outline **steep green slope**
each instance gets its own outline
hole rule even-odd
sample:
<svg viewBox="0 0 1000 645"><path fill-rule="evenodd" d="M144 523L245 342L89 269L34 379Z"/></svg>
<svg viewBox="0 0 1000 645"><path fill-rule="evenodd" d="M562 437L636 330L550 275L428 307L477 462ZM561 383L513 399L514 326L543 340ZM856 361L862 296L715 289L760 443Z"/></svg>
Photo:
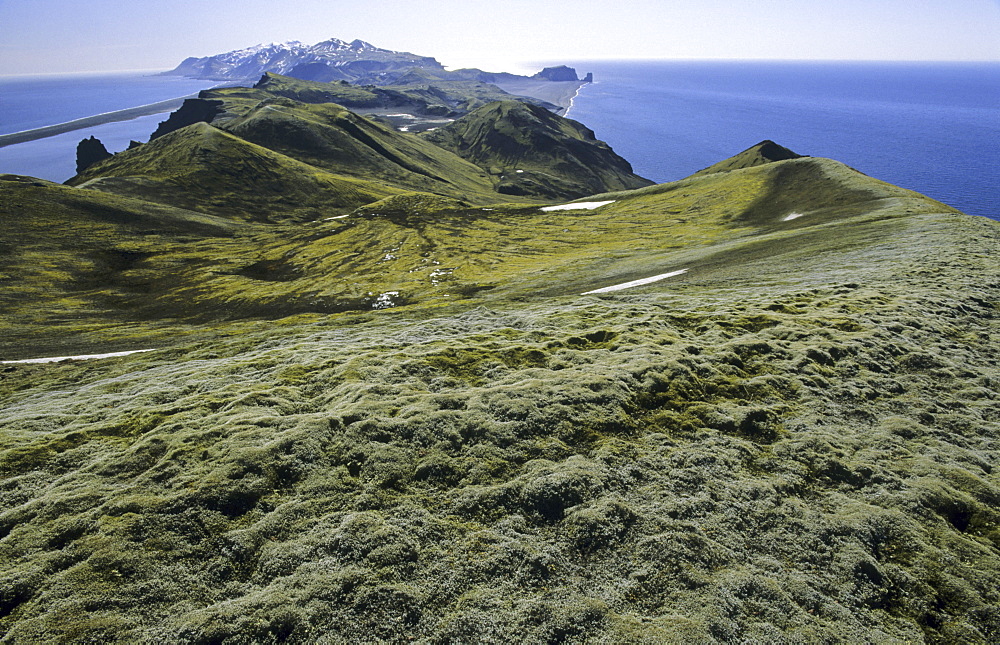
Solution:
<svg viewBox="0 0 1000 645"><path fill-rule="evenodd" d="M359 116L334 103L309 104L274 96L260 89L230 88L216 98L189 102L162 125L149 143L90 166L66 183L143 198L195 210L261 221L284 221L315 219L333 209L353 208L399 192L426 192L468 200L473 203L493 203L501 200L485 170L432 143ZM517 197L504 200L529 201Z"/></svg>
<svg viewBox="0 0 1000 645"><path fill-rule="evenodd" d="M553 199L581 197L599 192L636 188L652 183L635 175L627 161L615 154L608 145L595 139L594 133L577 122L561 117L541 108L517 102L504 101L489 104L452 123L422 135L428 140L488 170L496 183L497 192L512 195L527 195Z"/></svg>
<svg viewBox="0 0 1000 645"><path fill-rule="evenodd" d="M360 178L376 177L382 182L411 190L459 196L479 201L496 201L496 196L485 172L459 157L416 137L404 135L333 104L307 105L284 99L273 99L260 103L244 116L224 123L220 128L246 140L333 173Z"/></svg>
<svg viewBox="0 0 1000 645"><path fill-rule="evenodd" d="M24 177L0 174L0 272L4 285L0 295L4 358L32 356L39 352L56 355L94 344L114 350L127 349L161 336L154 324L137 325L134 320L121 317L120 304L125 298L150 298L151 282L164 278L137 269L151 257L182 249L206 240L227 244L249 233L250 227L231 220L97 191L82 190ZM160 270L169 274L169 263ZM171 339L178 330L170 329Z"/></svg>
<svg viewBox="0 0 1000 645"><path fill-rule="evenodd" d="M197 123L166 135L140 147L120 153L108 160L90 167L66 183L72 185L169 204L197 211L256 221L307 220L370 202L399 191L379 182L337 176L234 136L204 123Z"/></svg>

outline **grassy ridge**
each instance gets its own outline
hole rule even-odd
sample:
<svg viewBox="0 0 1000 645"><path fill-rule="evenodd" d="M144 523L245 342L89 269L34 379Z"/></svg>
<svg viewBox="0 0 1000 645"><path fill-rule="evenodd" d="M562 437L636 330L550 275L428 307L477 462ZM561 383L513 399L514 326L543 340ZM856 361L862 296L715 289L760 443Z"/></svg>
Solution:
<svg viewBox="0 0 1000 645"><path fill-rule="evenodd" d="M400 191L379 182L337 176L244 140L204 123L198 123L168 134L138 148L126 151L91 167L70 180L67 184L163 203L197 211L247 220L270 221L313 219L332 210L356 207Z"/></svg>
<svg viewBox="0 0 1000 645"><path fill-rule="evenodd" d="M570 198L589 193L644 185L648 182L631 174L630 166L584 128L539 107L513 102L500 111L477 111L476 122L499 131L521 133L514 139L480 141L471 160L462 159L462 146L452 150L353 113L329 100L340 95L369 91L336 83L312 83L270 76L255 88L226 88L204 92L164 122L150 142L89 167L67 183L205 212L258 221L299 221L334 215L399 192L425 192L485 204L506 201ZM484 162L494 145L510 163L514 156L526 162L533 174L505 180L491 170L492 162ZM523 189L514 184L546 187ZM530 113L530 123L520 117Z"/></svg>
<svg viewBox="0 0 1000 645"><path fill-rule="evenodd" d="M272 95L282 96L304 103L335 103L353 109L383 110L391 108L412 110L424 115L460 116L493 101L514 99L552 109L556 108L552 104L527 97L515 97L494 85L471 79L463 80L433 73L425 69L416 69L398 78L390 85L378 86L360 86L347 83L327 83L307 81L268 72L255 87ZM205 97L232 95L232 89L203 91Z"/></svg>
<svg viewBox="0 0 1000 645"><path fill-rule="evenodd" d="M46 226L27 228L13 242L22 252L8 257L8 273L19 287L8 292L9 326L23 331L0 341L7 352L29 357L57 339L62 353L77 333L82 354L95 340L92 332L113 321L108 336L114 340L122 323L141 335L142 326L159 327L166 318L179 324L250 317L276 318L297 313L327 314L389 306L438 306L466 299L488 302L572 294L678 269L690 270L679 281L701 280L704 276L743 276L747 262L786 255L792 258L871 243L872 226L887 218L949 210L944 206L911 192L877 182L829 160L800 159L599 197L614 202L593 211L541 211L538 207L513 204L474 207L465 202L419 193L403 193L353 210L305 211L314 220L287 225L241 224L178 211L226 226L225 235L190 225L186 235L144 235L132 228L120 234L104 222L100 235L78 236L79 217L61 204L71 194L93 211L114 207L138 223L143 208L171 209L113 197L99 191L17 185L33 194L32 211L18 210L18 201L7 201L9 222L22 222L27 213ZM39 256L65 257L60 272L36 272ZM151 151L186 133L184 129L149 144ZM58 335L35 325L43 321L61 330ZM221 132L214 138L249 146ZM95 258L129 258L103 262L95 269ZM240 199L251 202L257 198L245 191ZM785 220L796 209L802 217ZM73 316L58 313L76 308Z"/></svg>
<svg viewBox="0 0 1000 645"><path fill-rule="evenodd" d="M334 104L306 105L290 102L268 101L260 104L245 116L225 124L223 129L244 139L331 172L359 178L378 177L381 181L419 191L459 195L467 199L495 201L492 184L482 170L421 139L401 135L390 128L363 118Z"/></svg>

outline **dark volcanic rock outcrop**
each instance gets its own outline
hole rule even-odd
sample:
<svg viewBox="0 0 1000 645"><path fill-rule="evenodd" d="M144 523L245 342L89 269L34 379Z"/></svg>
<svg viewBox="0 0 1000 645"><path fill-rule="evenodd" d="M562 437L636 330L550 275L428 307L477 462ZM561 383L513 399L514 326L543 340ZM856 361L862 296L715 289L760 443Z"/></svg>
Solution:
<svg viewBox="0 0 1000 645"><path fill-rule="evenodd" d="M92 135L87 139L81 140L77 148L77 160L76 164L78 174L93 165L114 156L109 152L101 141Z"/></svg>
<svg viewBox="0 0 1000 645"><path fill-rule="evenodd" d="M161 122L151 136L150 140L156 139L169 133L190 125L201 122L211 123L214 118L223 111L223 101L201 98L186 99L179 109L171 113L166 121Z"/></svg>

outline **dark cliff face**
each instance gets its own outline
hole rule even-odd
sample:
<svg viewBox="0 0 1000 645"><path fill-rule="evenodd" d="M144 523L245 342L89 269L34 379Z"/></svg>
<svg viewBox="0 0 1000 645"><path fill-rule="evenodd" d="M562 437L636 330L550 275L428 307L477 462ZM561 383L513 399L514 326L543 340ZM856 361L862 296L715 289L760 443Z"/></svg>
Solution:
<svg viewBox="0 0 1000 645"><path fill-rule="evenodd" d="M105 160L113 156L106 148L100 140L93 136L80 141L77 148L77 173L81 172L95 164Z"/></svg>
<svg viewBox="0 0 1000 645"><path fill-rule="evenodd" d="M195 99L186 99L180 108L169 115L168 119L160 123L149 139L154 140L169 133L190 125L202 122L211 123L214 118L223 111L223 101L197 98Z"/></svg>

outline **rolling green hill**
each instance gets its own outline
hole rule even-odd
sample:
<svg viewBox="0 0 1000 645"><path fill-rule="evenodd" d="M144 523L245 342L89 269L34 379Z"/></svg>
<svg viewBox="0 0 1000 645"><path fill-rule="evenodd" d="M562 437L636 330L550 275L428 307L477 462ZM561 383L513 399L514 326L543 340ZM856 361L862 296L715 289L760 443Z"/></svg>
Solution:
<svg viewBox="0 0 1000 645"><path fill-rule="evenodd" d="M691 176L697 176L751 167L773 162L798 158L802 156L769 140L765 140L736 155L695 173Z"/></svg>
<svg viewBox="0 0 1000 645"><path fill-rule="evenodd" d="M361 178L377 178L383 182L412 190L453 195L475 200L495 201L496 195L485 172L440 148L418 138L399 133L390 128L359 116L334 104L306 105L285 99L264 101L244 116L225 123L222 128L244 139L333 173Z"/></svg>
<svg viewBox="0 0 1000 645"><path fill-rule="evenodd" d="M541 108L516 101L494 103L421 138L358 115L334 103L299 102L285 95L306 95L311 102L330 98L311 86L341 87L337 84L310 83L274 77L275 93L263 88L226 88L189 102L162 124L148 144L133 148L86 168L68 184L151 200L188 209L257 221L301 221L334 215L400 192L424 192L479 204L573 198L593 193L649 185L648 181L633 174L628 163L581 125Z"/></svg>
<svg viewBox="0 0 1000 645"><path fill-rule="evenodd" d="M69 187L9 174L0 180L0 533L0 643L128 643L503 642L547 643L812 642L991 643L1000 637L1000 417L997 412L1000 381L1000 227L826 159L783 155L764 144L682 181L650 186L580 125L519 104L493 103L423 138L394 131L332 104L302 102L249 90L232 90L211 123L190 123L86 170ZM152 349L129 356L35 364L20 359L99 354Z"/></svg>
<svg viewBox="0 0 1000 645"><path fill-rule="evenodd" d="M382 87L353 85L346 82L314 82L267 72L253 87L228 87L203 90L196 99L189 99L181 109L171 115L153 134L153 139L195 122L206 121L219 125L229 118L244 115L262 101L280 97L307 104L333 103L359 112L384 115L403 112L414 116L433 117L459 117L475 108L494 101L515 99L555 110L555 105L528 97L516 97L492 85L471 80L445 80L430 75L424 70L415 70L401 80L402 84Z"/></svg>
<svg viewBox="0 0 1000 645"><path fill-rule="evenodd" d="M460 116L478 107L497 100L517 100L551 109L557 106L529 97L515 97L493 85L472 79L466 80L449 78L446 74L432 74L429 70L416 68L389 85L377 86L359 86L344 82L334 83L312 82L271 73L264 75L254 88L305 103L335 103L351 109L376 109L411 110L418 114L445 116ZM211 90L204 94L206 98L216 97L221 90Z"/></svg>
<svg viewBox="0 0 1000 645"><path fill-rule="evenodd" d="M333 210L355 207L400 191L377 181L360 180L331 174L203 123L197 123L166 135L140 147L125 151L87 169L67 182L71 185L154 201L212 214L224 215L243 220L261 221L314 219Z"/></svg>

